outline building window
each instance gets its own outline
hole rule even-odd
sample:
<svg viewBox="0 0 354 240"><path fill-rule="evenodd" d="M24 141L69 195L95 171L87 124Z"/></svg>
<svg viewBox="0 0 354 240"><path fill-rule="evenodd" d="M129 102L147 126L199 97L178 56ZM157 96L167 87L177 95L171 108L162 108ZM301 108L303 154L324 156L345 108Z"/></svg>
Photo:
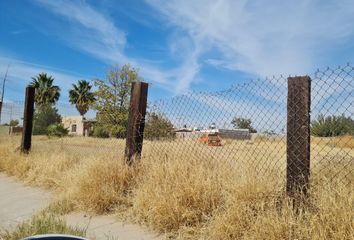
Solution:
<svg viewBox="0 0 354 240"><path fill-rule="evenodd" d="M71 132L76 132L77 126L76 124L73 124L71 128Z"/></svg>

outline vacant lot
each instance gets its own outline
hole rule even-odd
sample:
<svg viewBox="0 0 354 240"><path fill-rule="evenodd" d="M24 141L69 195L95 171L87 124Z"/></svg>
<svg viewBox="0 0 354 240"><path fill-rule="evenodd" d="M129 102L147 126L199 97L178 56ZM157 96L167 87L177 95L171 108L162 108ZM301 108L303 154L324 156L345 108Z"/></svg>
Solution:
<svg viewBox="0 0 354 240"><path fill-rule="evenodd" d="M352 136L333 139L313 139L311 163L312 169L312 185L310 193L310 203L304 206L304 210L296 213L281 194L285 183L286 146L284 140L263 138L252 141L223 141L223 147L209 147L192 140L158 141L145 141L142 160L133 167L127 167L123 162L125 140L71 137L61 138L34 137L33 142L33 151L28 155L21 155L18 149L20 137L0 137L0 170L16 176L31 184L46 187L56 192L58 197L57 207L63 211L79 209L99 213L116 212L119 216L147 225L158 231L172 233L174 237L198 239L353 239L353 183L354 153Z"/></svg>
<svg viewBox="0 0 354 240"><path fill-rule="evenodd" d="M0 126L0 136L4 136L8 135L9 131L9 127L7 126Z"/></svg>

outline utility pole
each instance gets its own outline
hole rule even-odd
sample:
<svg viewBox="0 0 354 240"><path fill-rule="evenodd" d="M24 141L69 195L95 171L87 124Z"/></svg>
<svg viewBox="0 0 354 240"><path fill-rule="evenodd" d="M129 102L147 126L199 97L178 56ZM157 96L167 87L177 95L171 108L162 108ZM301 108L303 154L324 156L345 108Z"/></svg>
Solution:
<svg viewBox="0 0 354 240"><path fill-rule="evenodd" d="M13 105L10 105L10 123L13 119L12 120L13 113Z"/></svg>
<svg viewBox="0 0 354 240"><path fill-rule="evenodd" d="M7 68L3 81L1 96L0 105L0 123L1 125L1 120L3 101L4 97L5 85L6 80L8 72L8 71L10 64L7 67Z"/></svg>

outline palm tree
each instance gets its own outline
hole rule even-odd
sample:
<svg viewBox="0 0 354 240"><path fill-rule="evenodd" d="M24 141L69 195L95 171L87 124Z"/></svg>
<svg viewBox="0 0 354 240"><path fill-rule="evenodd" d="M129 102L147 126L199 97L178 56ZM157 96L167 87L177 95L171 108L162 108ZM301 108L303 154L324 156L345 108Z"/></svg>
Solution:
<svg viewBox="0 0 354 240"><path fill-rule="evenodd" d="M73 89L69 90L69 102L76 105L76 108L82 117L87 111L88 111L89 107L95 100L94 94L91 90L92 86L88 81L84 80L79 80L77 85L73 83Z"/></svg>
<svg viewBox="0 0 354 240"><path fill-rule="evenodd" d="M35 102L39 109L43 107L45 105L49 105L55 104L55 102L59 100L60 94L60 90L59 86L53 85L54 78L51 76L49 76L45 73L40 73L37 77L32 77L32 81L29 85L35 88L36 89L35 98Z"/></svg>

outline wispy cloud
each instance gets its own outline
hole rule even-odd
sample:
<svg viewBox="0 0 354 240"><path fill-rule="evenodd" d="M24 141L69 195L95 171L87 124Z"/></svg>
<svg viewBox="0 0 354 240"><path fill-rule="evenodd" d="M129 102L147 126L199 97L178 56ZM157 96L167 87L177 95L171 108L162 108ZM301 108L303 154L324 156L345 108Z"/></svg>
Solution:
<svg viewBox="0 0 354 240"><path fill-rule="evenodd" d="M28 32L28 30L24 29L17 29L19 30L15 30L11 31L11 34L16 35L17 35Z"/></svg>
<svg viewBox="0 0 354 240"><path fill-rule="evenodd" d="M85 1L79 1L59 0L55 1L35 0L37 4L61 18L70 22L64 31L51 33L61 38L70 46L81 50L109 64L116 63L121 64L130 63L135 67L139 68L142 76L148 81L170 91L183 92L200 79L200 73L204 67L224 68L233 71L239 71L263 77L281 74L303 74L316 68L324 63L333 64L331 57L332 50L340 44L349 42L354 34L354 28L350 25L354 20L354 6L350 0L336 1L310 1L302 0L295 2L278 0L270 4L266 1L258 0L253 1L247 0L234 1L230 0L177 0L166 1L158 0L145 0L156 11L156 15L160 17L162 25L167 25L171 32L166 38L168 43L171 57L174 63L166 67L145 59L130 56L127 50L129 44L127 35L121 26L106 11L104 12Z"/></svg>
<svg viewBox="0 0 354 240"><path fill-rule="evenodd" d="M190 88L191 83L197 81L201 69L200 56L203 52L207 50L207 44L205 39L199 39L195 34L192 39L188 34L183 40L178 34L178 38L174 38L173 33L166 37L171 39L170 44L170 54L172 58L177 58L176 64L170 67L154 65L146 59L132 58L125 51L128 47L126 33L106 13L104 14L84 1L74 1L62 0L54 1L36 0L37 4L43 7L49 11L71 22L72 29L69 36L62 32L56 33L70 45L94 56L110 64L115 63L121 64L130 63L135 67L139 68L142 76L149 82L156 83L160 87L173 92L182 92ZM191 43L192 47L188 47Z"/></svg>
<svg viewBox="0 0 354 240"><path fill-rule="evenodd" d="M54 1L36 0L37 4L43 7L51 12L67 19L70 23L64 31L56 34L59 35L75 46L92 54L101 58L111 59L110 58L118 59L121 61L127 61L126 57L122 53L122 52L126 44L126 38L125 33L115 26L112 20L106 16L100 13L84 1L74 1L62 0ZM74 34L68 37L65 33L67 29L71 29L70 34Z"/></svg>
<svg viewBox="0 0 354 240"><path fill-rule="evenodd" d="M61 90L61 96L59 102L55 105L59 109L59 113L63 115L78 115L77 111L73 105L68 102L68 92L71 88L73 83L75 83L80 79L91 79L78 73L69 72L65 70L37 64L30 63L13 57L0 57L0 79L2 84L2 81L8 66L9 66L5 90L4 100L5 104L3 109L1 123L9 122L12 119L21 119L23 116L23 109L25 88L30 82L32 77L37 76L40 72L45 72L55 78L55 84L60 86ZM89 117L94 117L94 112L90 110L86 115Z"/></svg>
<svg viewBox="0 0 354 240"><path fill-rule="evenodd" d="M8 73L5 96L8 101L20 101L24 99L24 90L31 80L31 77L37 76L40 72L45 72L51 75L55 78L55 83L61 87L61 91L62 99L67 100L68 96L68 91L73 83L80 79L88 79L84 76L68 72L67 71L46 66L30 63L15 58L1 57L0 55L0 72L1 80L6 71L7 66L9 65L9 69Z"/></svg>
<svg viewBox="0 0 354 240"><path fill-rule="evenodd" d="M177 69L167 70L165 71L160 68L150 65L143 59L135 59L130 57L124 52L127 42L125 33L116 25L112 19L92 7L87 3L83 1L69 1L65 0L51 1L37 0L36 2L47 10L56 14L71 22L72 30L70 36L66 35L62 32L57 34L65 40L70 45L92 55L97 58L102 60L110 64L114 63L123 64L129 63L138 68L141 74L146 80L157 84L162 87L171 91L176 89L170 87L177 85L176 82L177 77L175 73L181 72Z"/></svg>
<svg viewBox="0 0 354 240"><path fill-rule="evenodd" d="M354 6L351 0L337 1L274 1L270 4L266 1L258 0L254 1L246 0L237 1L229 0L198 0L194 1L184 0L163 1L159 0L147 0L147 2L159 12L173 25L178 27L193 40L193 46L206 51L213 47L221 53L206 62L209 64L233 70L238 70L262 76L282 73L289 74L301 74L323 63L322 57L330 55L332 48L349 41L354 33L354 29L351 25L354 20ZM205 62L202 58L203 51L200 51L197 60Z"/></svg>
<svg viewBox="0 0 354 240"><path fill-rule="evenodd" d="M199 127L206 128L212 123L216 123L217 127L222 128L232 128L231 120L235 117L250 118L254 126L258 131L273 130L280 133L286 126L286 99L280 104L274 101L258 97L252 94L251 89L247 89L240 95L241 89L230 89L230 91L222 92L216 94L200 93L196 92L178 96L174 98L160 101L151 107L153 111L158 112L170 119L175 126L181 127L185 124L190 127Z"/></svg>

